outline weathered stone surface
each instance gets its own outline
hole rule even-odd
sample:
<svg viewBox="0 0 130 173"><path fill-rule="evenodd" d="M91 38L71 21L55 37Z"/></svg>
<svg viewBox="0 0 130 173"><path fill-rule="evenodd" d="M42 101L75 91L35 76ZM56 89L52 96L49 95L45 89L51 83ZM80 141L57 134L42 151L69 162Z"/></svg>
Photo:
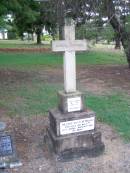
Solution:
<svg viewBox="0 0 130 173"><path fill-rule="evenodd" d="M67 161L76 158L86 155L93 157L97 156L100 154L104 151L104 145L101 140L101 133L95 130L95 131L86 132L78 133L70 135L64 136L59 136L57 137L52 131L48 131L48 135L47 136L48 140L48 144L51 149L51 151L55 153L59 161Z"/></svg>
<svg viewBox="0 0 130 173"><path fill-rule="evenodd" d="M65 92L69 93L74 92L76 92L76 60L75 52L78 51L83 51L87 50L87 44L86 40L75 40L75 25L72 20L68 22L66 19L66 24L63 29L64 29L64 39L66 40L62 40L52 41L52 51L57 52L63 51L64 53L64 64L63 62L64 70L64 88Z"/></svg>
<svg viewBox="0 0 130 173"><path fill-rule="evenodd" d="M78 91L70 93L66 93L63 91L59 91L58 94L58 103L59 101L58 105L59 109L64 113L68 113L69 112L68 109L68 103L67 102L69 98L81 98L80 101L81 99L80 108L78 111L83 111L85 108L83 102L84 98L82 93Z"/></svg>
<svg viewBox="0 0 130 173"><path fill-rule="evenodd" d="M95 119L95 114L93 111L89 110L78 112L69 113L65 114L60 111L61 110L56 109L55 110L51 110L49 114L50 127L48 128L47 137L47 142L50 147L52 152L54 152L57 156L58 160L63 160L63 161L71 159L78 157L80 157L86 154L90 156L95 156L101 153L104 149L104 145L102 142L101 137L101 133L97 131L95 125L93 130L85 131L74 133L63 135L60 134L60 123L63 122L67 122L81 119L94 117Z"/></svg>
<svg viewBox="0 0 130 173"><path fill-rule="evenodd" d="M51 152L56 152L58 160L66 160L81 156L85 154L92 155L96 155L104 150L104 145L101 140L101 133L96 130L95 123L95 113L89 110L85 110L83 98L83 94L76 90L76 68L75 51L84 50L88 49L85 40L80 41L75 40L75 26L72 20L66 20L66 23L64 27L64 39L66 40L52 42L52 50L57 52L58 51L64 51L64 91L60 91L58 94L59 103L58 105L58 109L52 110L49 113L49 119L50 123L46 137L45 137L47 145L50 146Z"/></svg>
<svg viewBox="0 0 130 173"><path fill-rule="evenodd" d="M64 114L60 111L57 109L53 110L51 110L49 114L49 119L50 125L49 129L50 127L51 131L53 131L56 136L61 136L60 131L60 123L63 122L71 121L76 120L88 118L93 117L95 118L95 113L92 111L88 110L79 112L75 112L66 114Z"/></svg>

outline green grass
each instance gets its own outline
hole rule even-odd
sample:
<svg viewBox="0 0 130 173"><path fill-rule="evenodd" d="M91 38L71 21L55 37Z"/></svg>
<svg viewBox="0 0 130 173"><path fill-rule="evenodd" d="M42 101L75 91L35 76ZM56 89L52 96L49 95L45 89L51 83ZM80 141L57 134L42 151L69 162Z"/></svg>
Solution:
<svg viewBox="0 0 130 173"><path fill-rule="evenodd" d="M4 81L4 83L0 83L0 108L5 108L10 116L29 116L38 114L43 115L47 115L47 110L57 106L57 91L63 88L62 84L51 83L47 83L41 80L38 76L33 76L29 81L25 78L22 82L19 80L14 82L8 81ZM122 92L114 94L101 96L102 95L96 95L92 93L86 93L87 98L86 101L87 106L94 110L97 114L97 118L101 121L109 124L115 128L126 140L130 140L130 116L129 112L130 108L130 97ZM22 70L22 72L27 69L30 70L29 73L31 73L31 70L34 72L36 68L46 67L50 66L51 67L61 66L63 63L63 59L61 54L43 53L0 53L0 66L1 70L4 68L9 68L17 70ZM111 65L126 64L126 61L122 53L107 52L93 51L88 52L77 54L77 65Z"/></svg>
<svg viewBox="0 0 130 173"><path fill-rule="evenodd" d="M93 51L88 51L90 52L78 54L77 57L77 62L78 64L82 64L83 66L83 64L96 65L96 64L101 65L105 65L112 64L110 65L114 64L112 65L122 64L126 64L126 59L123 53L119 52L120 53L113 52Z"/></svg>
<svg viewBox="0 0 130 173"><path fill-rule="evenodd" d="M116 94L109 95L103 96L97 96L92 94L88 94L87 97L86 101L86 105L96 112L98 120L99 120L106 123L110 125L119 132L119 134L125 138L126 140L130 140L130 96L125 95L127 94L118 93Z"/></svg>
<svg viewBox="0 0 130 173"><path fill-rule="evenodd" d="M27 41L17 40L0 40L0 48L50 48L50 45L49 44L45 44L37 45L36 42L32 41L29 41L25 40Z"/></svg>
<svg viewBox="0 0 130 173"><path fill-rule="evenodd" d="M35 68L39 66L58 66L63 64L63 58L61 54L45 53L0 53L0 67L6 68L7 67L12 68L10 67L17 68L30 68L35 66ZM94 64L101 65L112 65L122 64L126 64L126 59L122 53L114 53L95 51L89 51L91 52L78 53L77 58L77 64L80 65L96 65Z"/></svg>
<svg viewBox="0 0 130 173"><path fill-rule="evenodd" d="M33 68L37 66L55 66L61 64L62 64L63 59L61 57L51 53L0 53L0 67L6 67L4 68L8 67L17 68L15 67L21 68L25 67L26 68L33 67Z"/></svg>
<svg viewBox="0 0 130 173"><path fill-rule="evenodd" d="M23 83L15 85L16 84L11 84L8 86L1 87L0 94L0 107L6 109L9 116L25 116L42 115L44 116L48 114L48 110L52 108L57 107L57 91L63 88L62 84L46 83L38 79L34 79L31 83ZM87 106L96 112L98 120L99 120L106 123L110 125L116 130L118 131L120 135L124 137L126 140L130 141L130 96L120 92L115 94L111 92L111 95L106 95L102 96L100 95L96 95L92 93L86 93L86 97L85 101Z"/></svg>
<svg viewBox="0 0 130 173"><path fill-rule="evenodd" d="M35 81L36 82L32 82L31 86L27 84L21 84L21 86L11 86L7 88L2 89L2 90L0 93L0 107L2 107L6 109L7 111L9 116L23 116L42 115L46 115L48 110L55 107L57 104L57 91L59 88L58 84L52 84L42 83L38 81L37 82Z"/></svg>

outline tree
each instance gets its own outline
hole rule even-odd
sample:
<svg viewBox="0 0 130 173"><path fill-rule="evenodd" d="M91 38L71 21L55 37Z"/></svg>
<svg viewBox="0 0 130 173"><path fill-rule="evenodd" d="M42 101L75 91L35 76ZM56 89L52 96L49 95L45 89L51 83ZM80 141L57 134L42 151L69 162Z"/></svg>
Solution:
<svg viewBox="0 0 130 173"><path fill-rule="evenodd" d="M2 20L3 16L8 15L6 14L11 14L13 19L13 25L18 34L22 39L23 37L23 33L26 32L30 33L31 34L35 32L37 35L37 43L40 44L41 42L41 36L43 28L45 27L54 38L56 23L54 15L54 10L52 7L51 3L48 3L47 1L46 5L43 1L43 3L36 2L33 0L1 0L0 5L0 21L2 24Z"/></svg>
<svg viewBox="0 0 130 173"><path fill-rule="evenodd" d="M37 44L41 44L41 36L43 28L45 27L46 30L54 37L56 29L55 10L54 12L53 4L50 2L36 2L33 0L27 0L29 1L23 0L18 0L18 1L20 5L20 10L13 10L14 12L14 17L15 23L18 29L20 35L22 36L24 32L26 32L31 33L31 34L35 32L37 35Z"/></svg>
<svg viewBox="0 0 130 173"><path fill-rule="evenodd" d="M127 3L122 5L123 1L121 1L122 3L120 4L122 8L121 11L122 9L121 15L122 13L121 18L124 20L120 20L119 17L119 15L117 15L116 10L116 5L113 0L104 0L104 11L106 12L106 16L107 15L111 25L116 33L120 36L121 42L123 47L126 54L127 60L127 61L130 69L130 27L129 29L130 21L130 2L128 1L126 1ZM124 5L125 8L123 8L123 5Z"/></svg>
<svg viewBox="0 0 130 173"><path fill-rule="evenodd" d="M18 33L18 34L22 39L23 37L23 33L25 32L29 32L27 33L33 34L35 31L37 35L37 43L40 43L39 34L40 34L42 29L40 30L41 26L42 25L41 21L39 21L40 16L39 11L39 5L32 0L27 0L29 1L23 0L17 0L18 4L17 5L18 8L13 7L11 8L13 17L14 19L14 23L17 29ZM38 32L40 31L40 33Z"/></svg>
<svg viewBox="0 0 130 173"><path fill-rule="evenodd" d="M87 20L93 18L93 16L102 17L108 17L108 23L109 21L111 25L114 30L115 34L118 39L116 43L120 43L118 42L121 41L123 47L126 55L128 64L129 64L129 69L130 67L130 24L130 1L126 0L114 1L116 0L92 0L94 1L88 0L80 0L82 1L76 0L68 0L70 1L64 0L66 15L66 16L70 15L71 17L75 18L76 21L80 23L85 23L86 21Z"/></svg>
<svg viewBox="0 0 130 173"><path fill-rule="evenodd" d="M108 45L111 41L113 41L115 37L115 33L114 33L113 29L110 24L105 24L107 25L103 26L101 34L101 38L104 40L107 40Z"/></svg>

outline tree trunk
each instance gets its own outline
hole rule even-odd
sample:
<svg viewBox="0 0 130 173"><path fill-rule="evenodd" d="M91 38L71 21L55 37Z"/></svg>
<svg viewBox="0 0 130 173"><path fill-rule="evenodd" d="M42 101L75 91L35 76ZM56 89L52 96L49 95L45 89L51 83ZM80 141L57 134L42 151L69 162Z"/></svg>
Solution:
<svg viewBox="0 0 130 173"><path fill-rule="evenodd" d="M39 33L41 32L37 33L37 44L41 44L41 33Z"/></svg>
<svg viewBox="0 0 130 173"><path fill-rule="evenodd" d="M117 18L116 16L115 7L113 1L114 0L106 0L104 1L105 3L105 10L106 12L111 25L112 25L113 28L115 32L119 34L121 41L123 47L127 58L127 61L130 69L130 33L126 31L125 27L123 26Z"/></svg>
<svg viewBox="0 0 130 173"><path fill-rule="evenodd" d="M65 7L64 0L60 0L58 6L58 10L57 8L58 12L57 10L57 15L59 30L59 39L61 40L65 39L64 38L63 28L65 24Z"/></svg>
<svg viewBox="0 0 130 173"><path fill-rule="evenodd" d="M59 26L59 40L63 40L64 38L63 26Z"/></svg>
<svg viewBox="0 0 130 173"><path fill-rule="evenodd" d="M130 69L130 43L129 41L129 46L126 50L125 48L126 57L127 55L127 61Z"/></svg>
<svg viewBox="0 0 130 173"><path fill-rule="evenodd" d="M36 32L37 38L37 44L41 44L41 38L42 28L40 27L38 27Z"/></svg>
<svg viewBox="0 0 130 173"><path fill-rule="evenodd" d="M115 49L121 49L121 42L120 35L119 34L115 34Z"/></svg>
<svg viewBox="0 0 130 173"><path fill-rule="evenodd" d="M31 40L34 41L34 35L35 34L31 33Z"/></svg>
<svg viewBox="0 0 130 173"><path fill-rule="evenodd" d="M53 31L51 34L53 40L56 40L55 35L55 33Z"/></svg>

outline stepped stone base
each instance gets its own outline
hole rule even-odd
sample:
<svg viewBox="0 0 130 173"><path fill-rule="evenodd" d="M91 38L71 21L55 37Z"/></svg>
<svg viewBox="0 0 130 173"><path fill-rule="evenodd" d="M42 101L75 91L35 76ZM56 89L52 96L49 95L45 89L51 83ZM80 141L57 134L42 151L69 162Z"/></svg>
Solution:
<svg viewBox="0 0 130 173"><path fill-rule="evenodd" d="M96 130L95 123L95 114L93 111L87 110L88 111L74 112L65 114L61 112L62 111L55 109L57 110L51 110L49 114L50 126L47 131L46 142L52 152L53 152L57 155L57 159L60 161L66 161L79 157L86 155L91 156L97 156L103 152L104 150L104 145L101 140L101 133ZM90 120L92 117L94 120L94 126L95 127L90 130L83 130L86 128L75 128L74 124L78 119L78 124L81 119L82 125L83 125L84 120ZM70 127L67 123L69 130L63 134L61 134L65 131L61 131L61 127L65 128L61 126L62 121L63 122L72 122L72 123ZM74 128L73 129L69 128L72 126L73 128L74 125ZM62 130L66 130L68 129L64 129ZM79 132L76 131L79 130Z"/></svg>
<svg viewBox="0 0 130 173"><path fill-rule="evenodd" d="M49 149L57 155L57 160L60 161L67 161L87 155L89 157L95 157L101 154L104 150L104 145L101 141L101 133L96 131L97 132L92 133L75 135L74 137L74 135L64 138L66 137L56 137L53 133L53 132L48 131L47 139L46 140L48 144Z"/></svg>

